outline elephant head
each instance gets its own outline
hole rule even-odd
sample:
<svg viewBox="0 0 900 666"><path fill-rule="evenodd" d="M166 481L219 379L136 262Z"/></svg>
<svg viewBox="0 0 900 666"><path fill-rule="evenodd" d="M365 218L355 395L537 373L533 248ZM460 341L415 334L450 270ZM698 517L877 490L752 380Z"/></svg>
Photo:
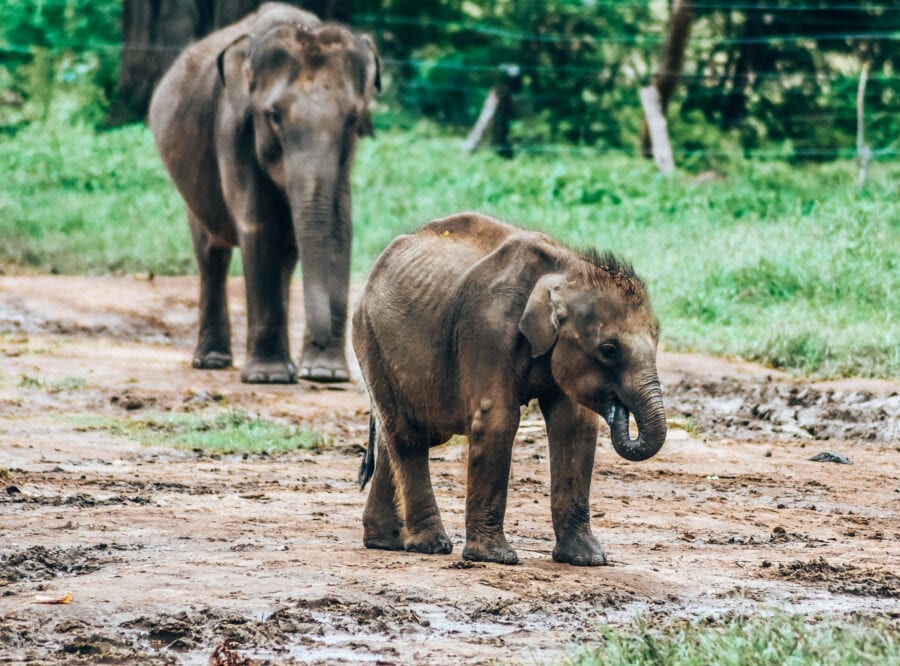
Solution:
<svg viewBox="0 0 900 666"><path fill-rule="evenodd" d="M358 137L369 127L368 104L380 87L380 61L372 40L336 24L321 23L313 16L291 8L295 21L280 21L281 5L264 5L251 31L235 40L219 54L217 64L225 103L239 127L237 141L251 134L254 154L246 156L257 164L258 174L280 190L289 208L304 275L304 300L307 318L307 337L322 349L329 345L334 331L343 328L342 314L334 312L334 295L329 293L328 276L346 272L350 268L335 265L335 261L348 262L351 231L349 174ZM298 12L309 19L297 22Z"/></svg>
<svg viewBox="0 0 900 666"><path fill-rule="evenodd" d="M665 442L667 427L656 363L659 326L650 306L645 287L630 267L610 255L587 257L587 269L573 272L547 274L540 278L531 293L519 324L520 330L531 345L532 356L536 358L548 354L553 379L563 392L578 403L602 415L610 425L612 444L619 455L631 461L645 460L656 454ZM629 433L629 412L634 413L639 435L633 440Z"/></svg>

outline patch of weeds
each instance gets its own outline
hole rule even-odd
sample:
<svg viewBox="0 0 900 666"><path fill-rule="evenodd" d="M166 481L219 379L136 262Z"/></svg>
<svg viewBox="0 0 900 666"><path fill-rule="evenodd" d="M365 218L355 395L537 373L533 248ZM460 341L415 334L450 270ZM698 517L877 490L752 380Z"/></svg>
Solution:
<svg viewBox="0 0 900 666"><path fill-rule="evenodd" d="M77 420L86 429L105 430L116 436L125 437L146 445L158 445L189 449L199 449L223 453L281 453L299 449L308 450L320 450L330 445L329 437L316 431L282 423L266 420L239 410L228 409L211 416L204 416L188 414L145 415L139 418L125 420L90 417L82 417Z"/></svg>
<svg viewBox="0 0 900 666"><path fill-rule="evenodd" d="M87 382L84 378L72 376L68 376L58 380L46 380L28 375L22 375L19 382L18 386L22 388L33 388L43 390L49 393L57 393L66 391L79 390L87 387Z"/></svg>
<svg viewBox="0 0 900 666"><path fill-rule="evenodd" d="M698 437L701 432L701 423L696 419L692 417L686 417L678 419L670 419L668 423L670 427L678 428L682 430L692 437Z"/></svg>
<svg viewBox="0 0 900 666"><path fill-rule="evenodd" d="M886 616L855 616L821 619L777 613L772 615L749 617L740 616L717 620L675 621L656 626L640 620L627 627L606 627L602 629L599 644L583 648L567 659L565 663L581 666L629 664L643 666L693 666L701 664L752 664L760 666L839 664L880 664L897 663L900 658L900 643L896 642L897 624Z"/></svg>

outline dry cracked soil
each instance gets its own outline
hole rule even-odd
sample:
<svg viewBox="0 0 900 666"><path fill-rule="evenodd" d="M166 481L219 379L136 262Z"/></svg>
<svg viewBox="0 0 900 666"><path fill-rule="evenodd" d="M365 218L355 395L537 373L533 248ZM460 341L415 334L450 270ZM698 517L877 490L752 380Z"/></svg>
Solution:
<svg viewBox="0 0 900 666"><path fill-rule="evenodd" d="M589 569L553 564L546 435L538 414L526 409L515 448L507 520L507 535L522 559L517 567L462 562L466 448L456 440L431 453L432 479L455 553L437 556L366 550L361 543L361 517L365 494L354 484L367 426L368 401L359 381L335 387L241 385L237 369L205 373L189 367L196 322L196 279L188 278L6 276L0 284L0 663L346 663L553 662L580 644L598 641L600 625L780 609L812 614L897 613L900 563L900 382L863 380L809 382L745 362L663 352L659 363L670 422L670 438L659 456L638 465L617 458L602 432L592 487L592 525L607 550L611 566ZM328 446L278 455L232 455L138 443L125 428L96 426L165 414L215 415L226 407L327 434ZM245 320L240 280L230 283L236 351L243 347ZM845 456L852 465L809 460L822 452ZM57 599L68 592L70 604L36 604L37 595ZM297 314L292 339L296 341L303 316Z"/></svg>

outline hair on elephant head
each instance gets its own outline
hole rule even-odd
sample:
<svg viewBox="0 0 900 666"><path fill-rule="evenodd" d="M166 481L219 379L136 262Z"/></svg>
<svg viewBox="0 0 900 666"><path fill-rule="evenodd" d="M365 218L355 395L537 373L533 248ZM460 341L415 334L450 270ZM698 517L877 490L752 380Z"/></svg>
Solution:
<svg viewBox="0 0 900 666"><path fill-rule="evenodd" d="M368 105L380 87L380 62L373 40L340 24L320 22L316 16L286 4L266 3L255 13L186 48L160 83L151 104L150 122L162 159L185 201L201 275L201 328L193 365L202 368L224 367L231 364L230 336L224 282L231 247L240 246L244 266L249 320L246 362L240 375L246 382L293 382L297 375L287 340L287 314L290 279L298 258L302 267L305 322L299 377L318 381L342 381L350 378L345 349L351 237L350 172L358 137L371 132Z"/></svg>

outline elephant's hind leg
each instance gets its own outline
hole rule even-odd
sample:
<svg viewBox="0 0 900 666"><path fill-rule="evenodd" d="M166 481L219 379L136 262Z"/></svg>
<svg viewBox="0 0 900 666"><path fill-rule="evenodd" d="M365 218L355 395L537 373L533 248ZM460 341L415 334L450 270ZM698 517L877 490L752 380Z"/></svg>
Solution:
<svg viewBox="0 0 900 666"><path fill-rule="evenodd" d="M217 247L208 233L202 229L201 225L193 214L188 214L194 250L200 272L199 329L198 341L193 358L193 367L203 369L218 369L227 368L232 365L231 338L227 299L226 280L232 254L231 247Z"/></svg>
<svg viewBox="0 0 900 666"><path fill-rule="evenodd" d="M402 532L403 524L398 509L398 501L388 447L384 445L380 432L376 432L376 438L372 445L377 447L377 453L374 472L363 516L364 544L367 548L390 550L402 550L404 546Z"/></svg>
<svg viewBox="0 0 900 666"><path fill-rule="evenodd" d="M421 437L399 436L389 442L391 458L395 475L394 480L399 487L404 527L403 547L407 551L434 554L447 554L452 552L452 544L443 526L431 483L428 458L429 445L433 442L419 441Z"/></svg>

